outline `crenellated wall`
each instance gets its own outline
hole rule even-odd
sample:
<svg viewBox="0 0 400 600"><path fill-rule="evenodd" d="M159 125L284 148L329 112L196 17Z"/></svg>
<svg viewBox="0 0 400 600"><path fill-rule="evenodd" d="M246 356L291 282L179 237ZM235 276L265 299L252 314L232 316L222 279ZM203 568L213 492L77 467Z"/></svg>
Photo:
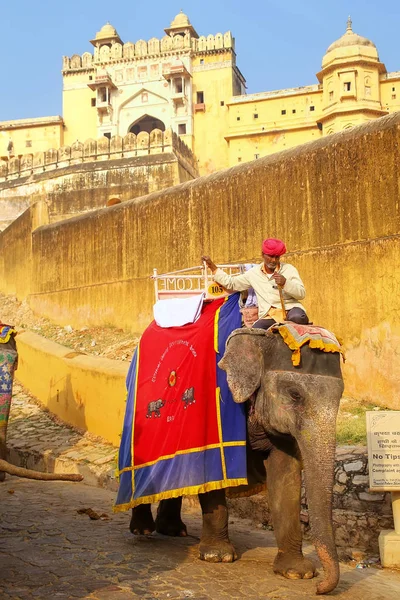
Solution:
<svg viewBox="0 0 400 600"><path fill-rule="evenodd" d="M92 69L95 64L140 59L144 57L152 57L178 50L188 50L197 53L213 50L234 49L234 39L229 31L224 34L218 33L214 35L202 36L198 38L191 36L189 32L183 36L178 35L173 37L167 35L160 39L154 37L148 41L143 40L139 40L135 43L129 42L122 44L117 42L112 44L111 48L107 45L103 45L99 48L95 47L93 55L87 51L82 55L75 54L71 57L63 56L63 72Z"/></svg>
<svg viewBox="0 0 400 600"><path fill-rule="evenodd" d="M191 151L177 135L169 130L154 130L149 134L143 131L137 136L131 133L124 137L101 138L97 140L89 140L61 148L0 162L0 230L6 227L31 205L43 204L37 217L36 222L42 224L52 222L105 206L113 198L122 201L147 194L198 177L197 164Z"/></svg>
<svg viewBox="0 0 400 600"><path fill-rule="evenodd" d="M40 152L33 154L28 154L8 160L0 160L0 183L31 175L86 162L100 161L151 155L175 151L187 164L188 170L192 171L193 176L198 176L197 162L192 152L176 133L169 129L163 132L157 128L148 133L143 131L137 135L130 133L123 137L119 136L107 137L103 136L97 140L89 139L84 142L77 141L70 146L63 146L58 149L50 149L45 152Z"/></svg>
<svg viewBox="0 0 400 600"><path fill-rule="evenodd" d="M217 263L254 262L260 258L260 242L267 236L284 238L289 251L286 259L298 267L307 288L306 308L313 322L331 329L344 340L347 356L344 368L347 394L396 409L400 408L400 363L395 360L400 348L400 313L398 306L400 287L400 189L400 114L395 114L333 136L117 205L38 228L32 233L32 262L29 301L34 310L60 323L76 326L109 324L138 332L142 331L152 318L153 286L149 278L155 266L162 273L199 264L201 255L208 252ZM6 269L13 248L11 236L9 246L1 246ZM3 292L3 275L0 271L0 285Z"/></svg>

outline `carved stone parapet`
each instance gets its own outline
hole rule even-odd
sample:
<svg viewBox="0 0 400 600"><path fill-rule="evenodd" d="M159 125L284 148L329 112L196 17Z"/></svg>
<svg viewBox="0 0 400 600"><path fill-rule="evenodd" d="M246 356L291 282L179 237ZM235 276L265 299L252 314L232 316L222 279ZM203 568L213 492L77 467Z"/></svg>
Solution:
<svg viewBox="0 0 400 600"><path fill-rule="evenodd" d="M111 159L115 159L122 158L123 152L123 138L120 136L113 136L110 141L110 157Z"/></svg>
<svg viewBox="0 0 400 600"><path fill-rule="evenodd" d="M149 143L150 137L148 132L142 131L137 136L137 156L141 156L149 154Z"/></svg>

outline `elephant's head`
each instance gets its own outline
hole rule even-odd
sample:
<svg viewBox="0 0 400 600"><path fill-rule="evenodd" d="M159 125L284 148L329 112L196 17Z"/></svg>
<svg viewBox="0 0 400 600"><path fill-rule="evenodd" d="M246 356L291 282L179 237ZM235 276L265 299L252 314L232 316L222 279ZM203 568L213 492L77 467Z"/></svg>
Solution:
<svg viewBox="0 0 400 600"><path fill-rule="evenodd" d="M243 402L253 397L255 417L267 432L276 435L291 435L296 439L303 459L312 532L316 548L325 572L325 578L318 586L317 593L327 593L337 585L339 574L338 562L332 526L332 501L336 440L336 418L343 387L340 365L340 354L323 352L306 346L302 348L300 367L294 367L291 358L292 353L279 334L255 329L241 329L233 332L228 340L225 354L219 365L227 374L227 380L235 402Z"/></svg>

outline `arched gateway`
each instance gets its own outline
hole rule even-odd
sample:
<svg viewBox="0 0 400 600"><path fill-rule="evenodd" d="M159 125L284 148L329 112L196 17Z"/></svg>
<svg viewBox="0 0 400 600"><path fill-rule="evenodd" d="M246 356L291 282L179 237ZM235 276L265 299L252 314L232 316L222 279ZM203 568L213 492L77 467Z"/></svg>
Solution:
<svg viewBox="0 0 400 600"><path fill-rule="evenodd" d="M161 131L165 131L165 124L161 120L154 117L146 114L131 125L128 130L128 133L132 133L137 134L143 131L149 133L155 129L160 129Z"/></svg>

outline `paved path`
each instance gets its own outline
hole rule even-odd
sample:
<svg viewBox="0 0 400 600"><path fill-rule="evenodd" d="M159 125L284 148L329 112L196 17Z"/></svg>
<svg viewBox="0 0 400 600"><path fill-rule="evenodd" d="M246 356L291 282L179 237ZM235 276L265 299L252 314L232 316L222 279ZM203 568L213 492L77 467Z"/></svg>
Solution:
<svg viewBox="0 0 400 600"><path fill-rule="evenodd" d="M148 537L133 537L128 530L129 514L112 514L111 508L115 495L112 491L78 484L59 482L33 482L9 477L0 487L1 516L0 527L0 597L4 600L37 598L41 600L69 599L126 600L133 598L165 600L188 598L199 600L258 599L275 599L298 600L314 598L315 581L290 581L272 573L271 567L275 552L275 542L271 532L249 527L245 523L234 520L231 524L231 536L239 552L240 560L232 564L207 564L196 559L200 530L200 515L187 507L185 518L190 535L186 538L168 538L155 534ZM400 574L385 570L370 569L360 570L342 566L342 576L340 585L334 596L339 599L395 600L400 597ZM77 510L91 508L99 515L105 515L103 519L91 520L86 513L80 514ZM307 545L306 554L313 553L311 547Z"/></svg>
<svg viewBox="0 0 400 600"><path fill-rule="evenodd" d="M115 449L54 421L32 401L20 386L16 386L9 435L11 457L14 463L36 466L79 471L86 475L85 483L99 484L103 487L61 482L33 482L8 476L0 486L0 598L6 600L38 599L43 600L73 599L120 600L139 598L146 600L171 600L181 598L192 598L196 600L253 599L309 600L315 596L315 581L290 581L273 574L271 567L277 549L272 532L259 529L250 523L233 517L230 522L231 537L241 558L233 564L207 564L196 559L201 524L200 513L192 506L186 505L184 518L190 534L188 538L168 538L155 534L148 537L134 537L128 531L129 517L128 513L112 514L116 483L113 474ZM371 568L360 570L341 564L341 584L331 596L340 599L397 600L400 596L400 572ZM86 512L77 512L90 508L103 518L91 520ZM305 545L305 553L315 556L312 546Z"/></svg>

